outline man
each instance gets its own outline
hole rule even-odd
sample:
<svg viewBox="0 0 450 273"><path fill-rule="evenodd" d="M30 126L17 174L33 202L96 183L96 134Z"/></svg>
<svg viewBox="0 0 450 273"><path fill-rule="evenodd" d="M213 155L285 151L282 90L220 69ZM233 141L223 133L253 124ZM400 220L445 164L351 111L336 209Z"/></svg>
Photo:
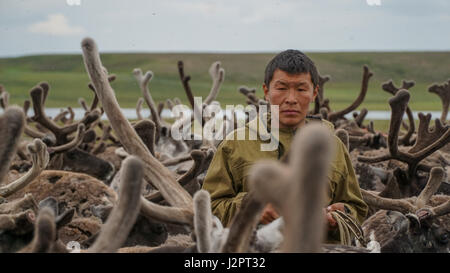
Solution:
<svg viewBox="0 0 450 273"><path fill-rule="evenodd" d="M221 220L224 226L228 226L239 208L243 197L248 193L248 171L255 162L261 159L279 159L288 151L295 132L309 122L315 122L313 118L306 117L309 109L309 104L313 102L318 93L319 75L313 62L302 52L295 50L286 50L273 58L266 67L263 87L265 98L271 105L279 105L277 116L279 120L279 144L278 149L271 151L264 151L260 150L261 139L253 140L237 140L236 137L232 140L225 139L219 146L212 161L204 181L203 188L211 194L211 201L213 213ZM328 207L324 211L324 216L328 223L329 232L327 242L331 243L338 242L337 224L330 214L331 211L338 210L348 213L361 224L367 214L368 206L363 202L360 190L348 152L341 141L335 136L337 148L336 157L332 163L329 179ZM263 212L259 223L267 224L278 218L280 214L268 203ZM239 130L245 130L246 136L257 126L257 118L231 133L236 135ZM315 120L326 125L334 132L334 127L330 122L323 120Z"/></svg>

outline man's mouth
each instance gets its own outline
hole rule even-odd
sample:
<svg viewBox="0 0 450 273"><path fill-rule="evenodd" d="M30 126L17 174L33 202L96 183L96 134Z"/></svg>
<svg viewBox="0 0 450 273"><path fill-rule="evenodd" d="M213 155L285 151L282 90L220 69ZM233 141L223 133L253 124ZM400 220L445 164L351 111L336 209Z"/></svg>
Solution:
<svg viewBox="0 0 450 273"><path fill-rule="evenodd" d="M299 114L300 112L301 111L293 110L283 110L281 111L283 114L292 115Z"/></svg>

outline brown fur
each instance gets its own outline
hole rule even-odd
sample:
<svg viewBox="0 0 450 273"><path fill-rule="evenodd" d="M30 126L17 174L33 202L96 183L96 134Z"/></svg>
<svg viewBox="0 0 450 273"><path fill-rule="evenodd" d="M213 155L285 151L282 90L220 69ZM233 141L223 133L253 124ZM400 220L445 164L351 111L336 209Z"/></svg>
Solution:
<svg viewBox="0 0 450 273"><path fill-rule="evenodd" d="M62 211L74 208L76 211L76 216L81 217L88 217L92 215L90 208L93 205L116 203L117 196L115 192L99 180L85 174L62 171L43 171L36 179L27 186L10 196L7 200L13 200L24 195L24 193L31 193L38 202L52 195L57 200L59 204L63 204L63 208L59 208Z"/></svg>
<svg viewBox="0 0 450 273"><path fill-rule="evenodd" d="M374 231L375 236L375 240L379 242L382 247L389 239L390 239L395 235L395 231L392 230L392 225L386 221L386 210L380 210L365 221L362 226L366 239L370 239L369 238L371 231ZM435 206L442 204L450 199L450 197L445 195L433 195L427 205L434 207ZM446 229L446 230L450 231L450 214L437 217L437 221L439 221L440 225ZM410 204L415 204L416 196L411 198L406 199Z"/></svg>
<svg viewBox="0 0 450 273"><path fill-rule="evenodd" d="M84 217L82 218L78 218L74 219L68 224L60 229L58 232L59 239L65 244L71 241L81 242L88 239L94 234L98 233L100 231L102 223L98 218L94 217L90 217L88 218Z"/></svg>
<svg viewBox="0 0 450 273"><path fill-rule="evenodd" d="M105 151L98 154L96 156L100 158L113 164L113 165L116 171L120 169L123 158L119 156L115 153L115 150L119 147L115 146L110 146L106 148Z"/></svg>

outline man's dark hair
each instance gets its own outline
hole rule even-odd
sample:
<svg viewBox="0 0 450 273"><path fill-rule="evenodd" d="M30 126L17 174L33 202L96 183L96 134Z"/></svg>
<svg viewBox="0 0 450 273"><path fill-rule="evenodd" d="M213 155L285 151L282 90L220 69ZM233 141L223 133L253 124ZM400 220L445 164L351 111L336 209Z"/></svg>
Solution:
<svg viewBox="0 0 450 273"><path fill-rule="evenodd" d="M270 82L276 69L279 69L287 73L292 74L309 73L314 87L315 88L319 82L319 74L315 65L313 61L307 56L299 50L288 49L278 54L270 61L266 67L265 72L264 84L269 87Z"/></svg>

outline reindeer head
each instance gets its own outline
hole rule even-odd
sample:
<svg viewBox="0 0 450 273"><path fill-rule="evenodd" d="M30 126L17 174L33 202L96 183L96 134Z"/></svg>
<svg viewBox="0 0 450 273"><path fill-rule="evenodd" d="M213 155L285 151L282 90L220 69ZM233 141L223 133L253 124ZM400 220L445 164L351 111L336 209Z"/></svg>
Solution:
<svg viewBox="0 0 450 273"><path fill-rule="evenodd" d="M370 206L386 210L384 211L379 211L368 219L362 226L368 234L372 228L376 230L381 225L386 225L390 228L385 230L385 234L379 230L377 235L381 245L381 252L448 252L450 247L448 238L450 231L446 229L443 223L444 216L446 219L450 210L450 197L442 195L433 195L441 183L444 174L442 168L433 168L430 173L430 177L427 184L418 197L414 197L405 199L393 199L381 197L361 189L365 202ZM382 219L384 214L385 221Z"/></svg>

